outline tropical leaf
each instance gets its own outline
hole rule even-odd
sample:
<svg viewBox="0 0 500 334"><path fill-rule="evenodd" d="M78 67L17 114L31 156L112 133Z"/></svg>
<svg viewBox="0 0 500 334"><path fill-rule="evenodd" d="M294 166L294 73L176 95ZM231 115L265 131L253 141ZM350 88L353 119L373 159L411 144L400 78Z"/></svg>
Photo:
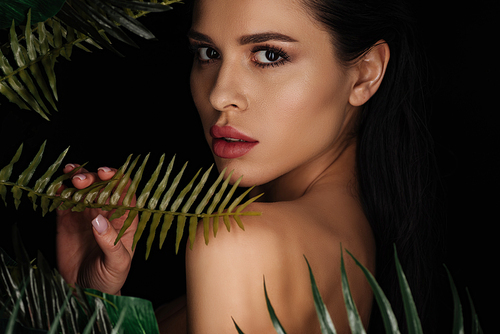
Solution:
<svg viewBox="0 0 500 334"><path fill-rule="evenodd" d="M152 220L149 236L147 240L146 259L149 253L161 220L163 220L160 236L160 249L162 246L166 235L172 224L177 225L175 249L177 253L184 233L186 221L189 221L189 237L192 248L196 232L196 227L199 221L213 221L215 227L219 220L228 221L230 217L234 218L243 229L240 217L246 215L259 215L261 213L242 211L260 196L253 197L240 206L242 199L252 188L234 200L233 197L237 183L227 192L229 176L216 191L226 171L224 171L208 190L194 211L191 211L191 207L206 185L211 168L198 179L201 169L181 191L176 191L186 168L186 164L169 185L168 180L172 173L175 157L171 160L158 185L164 160L162 156L155 170L144 187L139 192L139 184L144 175L145 167L149 158L149 153L143 160L138 169L134 170L141 156L137 156L131 164L132 155L130 155L111 180L96 183L85 189L66 188L60 195L56 193L63 183L78 171L62 175L52 180L55 171L59 170L68 149L62 152L54 163L35 182L32 179L42 159L45 146L44 142L28 167L23 170L15 182L10 181L13 168L22 154L22 144L8 165L0 169L0 194L5 204L7 204L8 193L7 189L11 188L16 209L22 201L22 195L26 194L33 204L34 210L38 208L36 199L40 198L40 205L43 215L56 209L69 209L79 212L89 208L99 208L105 210L116 210L110 221L127 213L127 218L116 240L116 243L129 227L136 216L142 213L134 239L134 249L148 223ZM134 194L138 194L136 205L131 206ZM205 243L208 243L208 233L205 233ZM130 183L127 191L124 190L130 179ZM35 184L30 187L30 182ZM122 203L118 204L121 197Z"/></svg>
<svg viewBox="0 0 500 334"><path fill-rule="evenodd" d="M0 29L9 27L14 19L17 25L26 22L26 15L28 10L32 9L34 13L33 18L33 23L42 22L54 16L59 10L66 0L11 0L0 2L0 13L3 13L0 17Z"/></svg>
<svg viewBox="0 0 500 334"><path fill-rule="evenodd" d="M400 333L396 317L390 304L383 291L377 282L375 278L366 267L364 267L347 249L346 251L351 257L355 262L357 266L361 268L370 285L372 290L374 294L375 299L379 307L386 331L387 334L398 334Z"/></svg>
<svg viewBox="0 0 500 334"><path fill-rule="evenodd" d="M342 288L349 324L352 332L362 334L366 333L364 328L360 317L353 299L351 293L348 281L344 263L342 245L341 247L341 276Z"/></svg>
<svg viewBox="0 0 500 334"><path fill-rule="evenodd" d="M24 29L18 28L19 21L9 20L10 29L8 32L9 42L0 47L0 93L21 109L34 110L44 119L49 120L50 110L57 110L55 101L58 100L54 67L58 57L62 56L69 60L74 46L90 52L82 43L87 43L101 49L105 48L120 56L123 56L112 46L107 34L129 45L138 46L120 27L122 27L136 35L146 39L155 39L154 35L136 19L151 12L162 12L172 9L171 4L182 2L178 0L148 1L100 0L68 0L62 3L55 1L50 1L58 4L58 11L46 19L40 20L39 7L34 7L27 12ZM27 3L44 2L43 0L26 0Z"/></svg>
<svg viewBox="0 0 500 334"><path fill-rule="evenodd" d="M322 334L336 334L337 332L334 325L326 306L323 301L316 283L312 270L308 261L306 257L304 256L308 267L310 278L314 302L319 321Z"/></svg>
<svg viewBox="0 0 500 334"><path fill-rule="evenodd" d="M397 255L397 250L394 244L394 252L397 274L398 279L402 296L409 334L422 334L423 332L417 310L412 295L411 291L402 268Z"/></svg>
<svg viewBox="0 0 500 334"><path fill-rule="evenodd" d="M466 290L469 302L471 309L471 334L483 334L483 331L480 325L477 313L476 313L474 305L468 289L466 287Z"/></svg>
<svg viewBox="0 0 500 334"><path fill-rule="evenodd" d="M87 334L104 333L144 333L159 334L158 327L151 302L140 298L108 295L96 290L82 288L78 286L70 287L57 272L52 270L39 251L35 266L28 260L16 227L14 226L14 241L17 262L9 258L7 254L0 248L0 306L1 314L9 316L7 322L1 321L0 328L4 325L6 333L83 333Z"/></svg>
<svg viewBox="0 0 500 334"><path fill-rule="evenodd" d="M266 302L269 314L274 328L278 334L286 334L286 332L278 319L270 300L268 296L266 285L264 279L264 290Z"/></svg>
<svg viewBox="0 0 500 334"><path fill-rule="evenodd" d="M454 303L453 321L452 334L464 334L464 329L463 318L462 307L458 293L450 272L445 265L445 270L446 270L451 289Z"/></svg>
<svg viewBox="0 0 500 334"><path fill-rule="evenodd" d="M395 316L388 300L373 276L350 252L346 250L351 257L362 270L372 289L385 325L386 333L391 334L400 333ZM414 305L412 296L394 246L394 255L396 263L398 278L403 295L403 299L408 326L409 333L421 333L420 319ZM364 329L352 299L351 292L347 280L341 245L341 275L345 306L347 311L352 333L357 334L366 333ZM308 261L304 256L309 269L310 278L314 301L321 328L322 334L335 333L335 329L317 288L314 276ZM462 309L458 293L450 273L445 266L452 292L454 306L453 333L464 333ZM264 290L269 312L277 333L283 333L284 331L275 313L267 294L267 290L264 282ZM470 296L467 290L468 297L471 306L472 324L471 334L483 334L481 327ZM243 333L236 323L233 318L238 333Z"/></svg>

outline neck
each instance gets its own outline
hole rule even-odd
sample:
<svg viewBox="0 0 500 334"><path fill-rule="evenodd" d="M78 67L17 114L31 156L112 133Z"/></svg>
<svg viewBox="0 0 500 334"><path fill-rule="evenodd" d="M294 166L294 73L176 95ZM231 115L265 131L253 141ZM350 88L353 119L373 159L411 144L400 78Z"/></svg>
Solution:
<svg viewBox="0 0 500 334"><path fill-rule="evenodd" d="M293 201L303 196L314 188L314 186L324 180L328 179L329 181L345 183L346 185L350 184L355 173L355 167L356 145L355 140L350 140L322 155L308 162L268 183L255 187L249 195L254 196L263 193L265 194L258 201L266 202Z"/></svg>

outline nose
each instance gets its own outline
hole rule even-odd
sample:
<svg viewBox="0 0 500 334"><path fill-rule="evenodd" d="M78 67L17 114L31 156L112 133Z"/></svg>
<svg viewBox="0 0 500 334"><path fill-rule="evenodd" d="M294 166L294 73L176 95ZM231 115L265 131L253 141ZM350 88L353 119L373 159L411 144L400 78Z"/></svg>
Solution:
<svg viewBox="0 0 500 334"><path fill-rule="evenodd" d="M246 92L245 94L244 81L244 69L237 61L222 61L220 66L212 89L210 93L209 100L214 109L221 111L245 111L248 107L248 100Z"/></svg>

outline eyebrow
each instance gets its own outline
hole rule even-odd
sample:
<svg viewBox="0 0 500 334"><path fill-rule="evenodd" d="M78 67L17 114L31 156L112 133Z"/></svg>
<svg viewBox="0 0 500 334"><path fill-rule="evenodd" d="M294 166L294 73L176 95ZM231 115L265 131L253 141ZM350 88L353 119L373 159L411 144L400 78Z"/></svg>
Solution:
<svg viewBox="0 0 500 334"><path fill-rule="evenodd" d="M296 42L298 41L286 35L278 33L272 32L267 32L263 33L260 33L242 36L239 40L239 44L243 45L257 43L261 43L273 40L275 41L290 42ZM210 44L214 44L210 37L194 30L190 30L187 35L188 37L198 41L205 42Z"/></svg>

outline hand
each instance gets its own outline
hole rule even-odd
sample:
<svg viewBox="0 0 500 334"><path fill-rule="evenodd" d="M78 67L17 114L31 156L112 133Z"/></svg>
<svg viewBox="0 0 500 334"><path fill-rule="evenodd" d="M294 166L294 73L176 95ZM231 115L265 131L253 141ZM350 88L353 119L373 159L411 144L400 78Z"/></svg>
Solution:
<svg viewBox="0 0 500 334"><path fill-rule="evenodd" d="M65 280L71 284L76 283L82 287L95 289L110 294L119 294L129 272L133 253L131 249L134 235L138 222L137 216L133 222L116 245L114 243L119 231L127 217L127 212L121 217L109 222L109 218L115 210L107 211L99 209L90 208L80 212L73 212L69 209L65 210L57 210L57 260L59 271ZM91 173L83 168L76 172L72 179L73 186L78 189L83 189L96 182L109 180L115 175L116 169L103 167L98 169L97 173ZM64 173L70 173L80 165L69 164L63 169ZM135 195L131 204L135 206ZM118 203L122 204L122 198Z"/></svg>

